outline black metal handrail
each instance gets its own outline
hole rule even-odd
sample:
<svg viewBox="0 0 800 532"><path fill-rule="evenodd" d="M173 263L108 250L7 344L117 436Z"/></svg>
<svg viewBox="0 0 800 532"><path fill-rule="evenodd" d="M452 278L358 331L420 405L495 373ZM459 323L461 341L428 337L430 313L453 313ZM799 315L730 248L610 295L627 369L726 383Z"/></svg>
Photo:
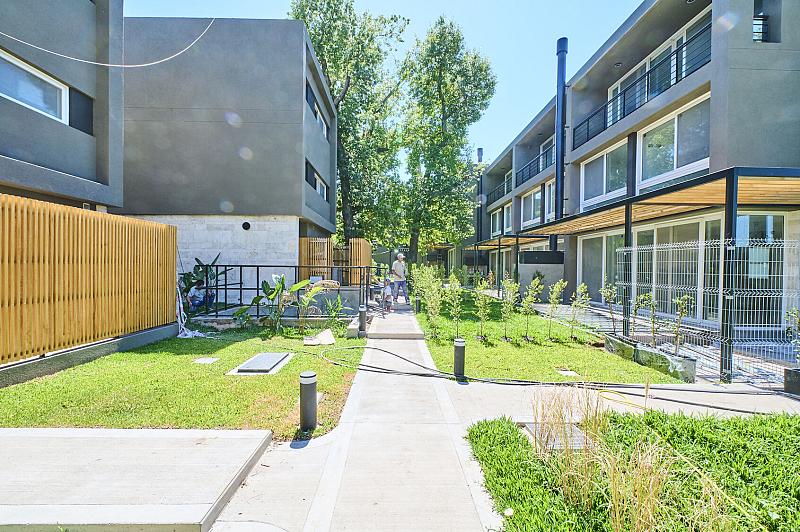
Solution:
<svg viewBox="0 0 800 532"><path fill-rule="evenodd" d="M606 129L642 106L709 62L711 58L711 22L697 33L635 80L609 101L593 111L573 129L573 149L577 148L596 136Z"/></svg>
<svg viewBox="0 0 800 532"><path fill-rule="evenodd" d="M491 190L487 195L487 205L491 204L503 197L507 193L511 192L512 188L512 177L508 175L501 184Z"/></svg>
<svg viewBox="0 0 800 532"><path fill-rule="evenodd" d="M555 146L551 146L520 169L516 174L516 186L519 186L537 175L545 169L554 164Z"/></svg>
<svg viewBox="0 0 800 532"><path fill-rule="evenodd" d="M274 284L273 275L284 275L286 280L286 288L303 279L317 278L337 281L338 287L325 290L341 295L343 289L358 290L358 306L368 302L370 284L374 279L372 274L373 268L369 266L305 265L266 265L248 264L224 265L203 265L201 276L204 282L202 289L206 295L194 315L233 317L232 311L249 305L255 296L262 295L262 282L267 281L270 285ZM253 315L257 318L264 316L267 308L266 301L262 301L262 305L253 305ZM346 314L355 314L358 308L351 308ZM295 301L301 294L297 291L294 296ZM184 303L187 297L183 294ZM187 292L189 287L183 287Z"/></svg>

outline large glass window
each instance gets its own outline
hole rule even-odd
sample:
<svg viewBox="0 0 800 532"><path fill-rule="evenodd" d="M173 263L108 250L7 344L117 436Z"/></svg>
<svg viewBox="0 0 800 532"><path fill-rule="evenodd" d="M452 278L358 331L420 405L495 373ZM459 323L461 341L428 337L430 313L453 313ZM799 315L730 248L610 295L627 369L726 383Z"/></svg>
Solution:
<svg viewBox="0 0 800 532"><path fill-rule="evenodd" d="M0 95L25 106L62 121L66 121L65 111L66 87L60 84L45 74L7 54L0 51Z"/></svg>
<svg viewBox="0 0 800 532"><path fill-rule="evenodd" d="M582 201L587 202L608 195L625 188L627 180L627 142L602 155L582 165L583 189Z"/></svg>
<svg viewBox="0 0 800 532"><path fill-rule="evenodd" d="M502 211L498 210L491 213L490 217L491 223L491 231L492 235L498 235L501 231L501 212Z"/></svg>
<svg viewBox="0 0 800 532"><path fill-rule="evenodd" d="M609 152L606 156L606 194L620 189L625 188L627 179L627 157L628 153L627 143Z"/></svg>
<svg viewBox="0 0 800 532"><path fill-rule="evenodd" d="M675 130L673 121L670 121L657 127L643 135L643 179L646 180L673 170L674 168L674 138Z"/></svg>
<svg viewBox="0 0 800 532"><path fill-rule="evenodd" d="M504 206L503 210L504 226L504 231L507 233L512 231L513 224L512 223L512 208L511 204L507 204L509 205Z"/></svg>
<svg viewBox="0 0 800 532"><path fill-rule="evenodd" d="M677 134L677 168L700 160L709 157L710 129L710 100L706 100L678 115L677 120L678 129Z"/></svg>
<svg viewBox="0 0 800 532"><path fill-rule="evenodd" d="M536 190L538 191L523 196L522 201L522 212L521 223L524 225L540 222L542 204L541 195L541 190Z"/></svg>
<svg viewBox="0 0 800 532"><path fill-rule="evenodd" d="M607 283L614 283L623 281L622 277L618 277L617 250L624 247L624 235L611 235L606 237L605 260L605 269L604 276Z"/></svg>
<svg viewBox="0 0 800 532"><path fill-rule="evenodd" d="M600 196L604 194L604 155L584 165L584 199L587 200Z"/></svg>
<svg viewBox="0 0 800 532"><path fill-rule="evenodd" d="M587 285L591 300L600 302L602 299L599 292L602 283L602 267L598 267L598 258L603 256L603 237L595 237L581 240L581 282Z"/></svg>

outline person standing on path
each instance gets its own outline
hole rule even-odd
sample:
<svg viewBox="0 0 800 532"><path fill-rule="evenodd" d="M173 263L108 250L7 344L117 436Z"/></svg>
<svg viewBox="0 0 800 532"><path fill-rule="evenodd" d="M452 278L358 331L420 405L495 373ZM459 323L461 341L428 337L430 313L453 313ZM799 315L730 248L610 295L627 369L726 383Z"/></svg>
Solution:
<svg viewBox="0 0 800 532"><path fill-rule="evenodd" d="M406 278L407 272L407 266L405 262L405 257L403 253L399 253L391 268L391 273L393 281L393 298L396 303L401 288L405 299L405 303L408 304L409 300L407 288L407 282Z"/></svg>

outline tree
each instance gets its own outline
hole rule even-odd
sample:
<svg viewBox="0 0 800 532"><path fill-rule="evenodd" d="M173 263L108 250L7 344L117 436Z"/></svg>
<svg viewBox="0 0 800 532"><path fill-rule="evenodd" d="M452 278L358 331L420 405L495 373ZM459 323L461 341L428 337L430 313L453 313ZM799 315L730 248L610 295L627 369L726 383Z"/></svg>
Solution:
<svg viewBox="0 0 800 532"><path fill-rule="evenodd" d="M616 301L617 295L617 286L613 283L608 282L605 277L603 285L600 289L599 292L607 306L611 322L613 335L616 335L616 328L615 317L613 307Z"/></svg>
<svg viewBox="0 0 800 532"><path fill-rule="evenodd" d="M486 322L489 320L491 309L491 304L493 299L488 293L489 285L485 279L481 278L477 281L474 293L474 297L476 312L479 322L479 330L478 339L482 341L486 341L485 326Z"/></svg>
<svg viewBox="0 0 800 532"><path fill-rule="evenodd" d="M460 241L471 232L476 176L470 163L468 128L479 119L488 106L495 90L496 80L487 59L467 48L460 27L441 16L433 25L423 40L417 40L402 66L407 80L408 101L403 126L403 140L406 150L408 180L404 200L404 208L409 239L409 260L416 263L420 246L441 241Z"/></svg>
<svg viewBox="0 0 800 532"><path fill-rule="evenodd" d="M571 297L571 307L572 313L570 323L570 337L574 339L576 338L574 334L574 327L579 324L579 317L581 317L586 308L588 308L590 300L588 288L585 283L581 283Z"/></svg>
<svg viewBox="0 0 800 532"><path fill-rule="evenodd" d="M561 279L550 286L548 298L549 307L548 318L548 339L552 340L552 323L555 316L555 313L562 300L562 294L567 285L567 281Z"/></svg>
<svg viewBox="0 0 800 532"><path fill-rule="evenodd" d="M402 91L403 72L390 72L387 64L409 21L399 16L374 16L368 13L357 13L352 0L292 0L289 17L304 21L333 98L337 113L337 158L341 223L340 228L345 241L357 236L373 239L393 230L396 208L403 189L398 175L400 140L396 117Z"/></svg>

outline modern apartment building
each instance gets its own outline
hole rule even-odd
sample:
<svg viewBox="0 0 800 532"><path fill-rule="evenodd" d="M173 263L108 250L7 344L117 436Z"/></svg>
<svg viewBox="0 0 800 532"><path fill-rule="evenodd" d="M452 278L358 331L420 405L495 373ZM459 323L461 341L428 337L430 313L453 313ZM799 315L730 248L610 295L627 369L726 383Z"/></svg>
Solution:
<svg viewBox="0 0 800 532"><path fill-rule="evenodd" d="M103 63L121 64L123 54L122 31L123 27L122 0L63 0L56 2L45 0L3 0L0 4L0 31L19 40L0 36L0 193L18 195L80 207L103 210L108 206L122 205L123 173L123 78L121 69L107 68L56 56L19 41L82 60Z"/></svg>
<svg viewBox="0 0 800 532"><path fill-rule="evenodd" d="M208 263L221 252L220 264L298 264L299 237L328 236L335 231L337 121L333 101L302 21L218 19L196 45L178 58L152 67L126 71L125 90L125 203L121 212L177 226L179 251L184 267L192 267L195 256ZM210 20L179 18L125 18L125 59L132 64L172 54L197 37L207 26Z"/></svg>
<svg viewBox="0 0 800 532"><path fill-rule="evenodd" d="M607 280L625 288L618 301L629 306L639 293L652 293L660 313L674 313L676 297L687 294L693 299L688 320L723 332L723 343L734 338L724 327L735 322L739 330L786 330L786 311L798 305L798 249L793 243L800 238L800 2L775 0L645 0L562 88L565 120L559 121L556 95L491 163L482 178L481 232L472 253L488 254L490 269L503 275L518 275L524 285L538 264L535 251L558 250L559 267L548 266L551 278L561 274L569 283L569 294L580 283L587 284L592 302L601 303L600 286ZM564 140L563 156L556 145L559 134ZM540 255L553 263L553 253Z"/></svg>

